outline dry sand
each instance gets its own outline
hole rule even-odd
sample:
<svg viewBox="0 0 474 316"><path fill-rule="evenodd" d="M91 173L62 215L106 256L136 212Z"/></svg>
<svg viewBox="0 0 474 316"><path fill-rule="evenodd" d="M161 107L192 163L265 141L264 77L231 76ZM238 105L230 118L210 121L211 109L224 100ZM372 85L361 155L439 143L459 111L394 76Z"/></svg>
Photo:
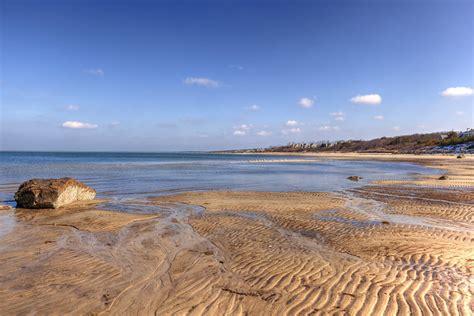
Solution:
<svg viewBox="0 0 474 316"><path fill-rule="evenodd" d="M406 159L445 170L449 180L422 178L412 181L384 182L339 194L294 192L288 193L262 192L194 192L151 198L147 206L166 211L156 215L150 215L98 210L95 203L83 203L62 209L43 211L15 209L0 210L0 314L73 314L240 315L294 315L321 314L356 315L472 315L474 307L474 211L473 168L471 159L421 158L411 156Z"/></svg>

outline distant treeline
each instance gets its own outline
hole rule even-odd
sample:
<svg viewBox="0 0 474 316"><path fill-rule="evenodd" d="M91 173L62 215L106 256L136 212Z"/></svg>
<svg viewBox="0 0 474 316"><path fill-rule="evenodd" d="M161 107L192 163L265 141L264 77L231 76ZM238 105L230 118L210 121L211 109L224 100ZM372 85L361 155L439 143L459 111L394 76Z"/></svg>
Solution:
<svg viewBox="0 0 474 316"><path fill-rule="evenodd" d="M438 145L441 146L456 145L470 142L474 142L474 134L470 134L472 135L467 135L463 137L454 136L441 140Z"/></svg>
<svg viewBox="0 0 474 316"><path fill-rule="evenodd" d="M417 153L450 150L450 145L454 151L465 150L470 151L474 150L474 130L469 130L465 132L439 132L435 133L407 135L392 137L384 137L368 140L324 141L309 143L290 143L286 145L259 149L245 150L245 152L323 152L327 151L348 152L372 152L403 153Z"/></svg>

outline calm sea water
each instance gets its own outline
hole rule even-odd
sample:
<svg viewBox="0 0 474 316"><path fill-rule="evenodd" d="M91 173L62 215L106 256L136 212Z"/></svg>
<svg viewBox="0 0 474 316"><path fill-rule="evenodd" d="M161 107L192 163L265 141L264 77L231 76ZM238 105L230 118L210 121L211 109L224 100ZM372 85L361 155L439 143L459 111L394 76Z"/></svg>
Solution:
<svg viewBox="0 0 474 316"><path fill-rule="evenodd" d="M278 163L252 163L253 160L276 160L303 159L298 157L259 155L236 155L182 152L178 153L122 153L4 152L0 152L0 201L12 203L13 195L21 181L33 178L54 178L67 176L76 178L95 188L99 197L131 197L164 194L194 190L248 190L271 191L338 191L357 186L364 185L373 180L386 179L410 178L417 174L432 174L438 171L407 163L378 162L370 161L345 161L322 159L317 162L292 163L283 161ZM345 179L351 175L360 175L365 178L360 182L352 182Z"/></svg>

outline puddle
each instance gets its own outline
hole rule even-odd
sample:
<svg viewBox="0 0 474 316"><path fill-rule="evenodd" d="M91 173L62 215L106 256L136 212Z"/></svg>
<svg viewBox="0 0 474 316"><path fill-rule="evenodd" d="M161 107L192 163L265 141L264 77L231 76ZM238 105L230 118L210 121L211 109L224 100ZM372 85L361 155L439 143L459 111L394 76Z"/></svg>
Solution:
<svg viewBox="0 0 474 316"><path fill-rule="evenodd" d="M200 206L191 205L179 203L166 203L158 205L150 204L146 202L127 199L116 199L114 200L97 205L96 209L104 210L124 212L138 214L157 214L163 217L177 217L182 218L190 216L201 216L205 209Z"/></svg>
<svg viewBox="0 0 474 316"><path fill-rule="evenodd" d="M375 220L356 220L334 215L324 215L314 214L313 217L314 219L327 222L333 222L352 225L353 226L359 228L365 228L370 226L379 225L383 225L383 221Z"/></svg>
<svg viewBox="0 0 474 316"><path fill-rule="evenodd" d="M365 215L370 219L363 221L355 221L343 218L341 220L351 224L356 224L365 225L362 223L371 223L368 225L381 224L385 221L394 224L407 225L422 226L427 228L444 229L463 232L469 231L469 229L458 224L438 219L424 218L415 216L391 214L390 209L387 205L381 202L360 197L358 197L350 191L346 191L346 208L354 212ZM330 219L334 221L334 217L329 216Z"/></svg>
<svg viewBox="0 0 474 316"><path fill-rule="evenodd" d="M0 216L0 238L6 235L14 230L16 223L16 221L14 215L10 214L3 214L1 215Z"/></svg>

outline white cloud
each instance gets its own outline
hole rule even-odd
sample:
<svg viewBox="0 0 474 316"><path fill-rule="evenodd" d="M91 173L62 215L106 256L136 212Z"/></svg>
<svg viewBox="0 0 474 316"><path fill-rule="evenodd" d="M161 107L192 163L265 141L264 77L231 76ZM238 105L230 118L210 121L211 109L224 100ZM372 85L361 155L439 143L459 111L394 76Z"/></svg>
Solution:
<svg viewBox="0 0 474 316"><path fill-rule="evenodd" d="M295 128L286 129L282 130L282 133L285 135L292 133L293 134L302 132L300 131L302 130L298 127L293 127Z"/></svg>
<svg viewBox="0 0 474 316"><path fill-rule="evenodd" d="M94 129L98 127L98 125L96 124L87 123L76 121L67 121L62 124L62 127L66 128L75 129Z"/></svg>
<svg viewBox="0 0 474 316"><path fill-rule="evenodd" d="M345 119L345 113L344 113L340 111L336 112L334 112L330 113L330 116L334 117L334 120L340 121L344 121Z"/></svg>
<svg viewBox="0 0 474 316"><path fill-rule="evenodd" d="M395 131L400 131L400 127L398 126L394 126L392 129Z"/></svg>
<svg viewBox="0 0 474 316"><path fill-rule="evenodd" d="M378 94L370 94L366 95L358 95L350 99L351 102L356 104L375 105L381 104L382 100L382 97Z"/></svg>
<svg viewBox="0 0 474 316"><path fill-rule="evenodd" d="M235 126L234 129L235 131L232 133L237 136L242 136L246 135L248 131L250 131L253 127L253 125L251 124L242 124L238 126Z"/></svg>
<svg viewBox="0 0 474 316"><path fill-rule="evenodd" d="M441 95L445 97L456 97L469 96L474 94L474 89L473 89L469 87L450 87L441 92Z"/></svg>
<svg viewBox="0 0 474 316"><path fill-rule="evenodd" d="M290 127L294 126L298 126L300 123L295 120L288 120L285 125Z"/></svg>
<svg viewBox="0 0 474 316"><path fill-rule="evenodd" d="M337 131L341 129L337 126L324 125L318 128L320 129L318 130L323 131Z"/></svg>
<svg viewBox="0 0 474 316"><path fill-rule="evenodd" d="M466 112L460 111L456 111L455 114L459 116L463 116L465 113Z"/></svg>
<svg viewBox="0 0 474 316"><path fill-rule="evenodd" d="M315 103L314 99L308 98L309 97L304 97L300 99L299 104L301 107L306 108L311 108L314 104Z"/></svg>
<svg viewBox="0 0 474 316"><path fill-rule="evenodd" d="M252 105L247 107L246 106L246 110L253 112L255 112L259 110L260 110L260 106L259 106L255 104Z"/></svg>
<svg viewBox="0 0 474 316"><path fill-rule="evenodd" d="M260 136L268 136L272 135L272 133L268 131L261 131L257 132L257 135Z"/></svg>
<svg viewBox="0 0 474 316"><path fill-rule="evenodd" d="M247 131L251 129L252 129L253 125L251 124L242 124L239 126L234 128L234 129L238 129Z"/></svg>
<svg viewBox="0 0 474 316"><path fill-rule="evenodd" d="M209 88L216 88L220 86L219 82L216 81L208 78L192 77L187 77L184 81L184 83L190 85L194 85L201 86Z"/></svg>
<svg viewBox="0 0 474 316"><path fill-rule="evenodd" d="M101 77L105 75L105 74L104 70L103 70L99 68L97 69L91 69L85 70L85 73L96 76L100 76Z"/></svg>
<svg viewBox="0 0 474 316"><path fill-rule="evenodd" d="M80 107L79 105L69 104L71 105L66 105L65 108L67 111L77 111L81 108Z"/></svg>
<svg viewBox="0 0 474 316"><path fill-rule="evenodd" d="M384 116L380 115L377 115L372 117L374 118L372 119L377 120L384 120Z"/></svg>

